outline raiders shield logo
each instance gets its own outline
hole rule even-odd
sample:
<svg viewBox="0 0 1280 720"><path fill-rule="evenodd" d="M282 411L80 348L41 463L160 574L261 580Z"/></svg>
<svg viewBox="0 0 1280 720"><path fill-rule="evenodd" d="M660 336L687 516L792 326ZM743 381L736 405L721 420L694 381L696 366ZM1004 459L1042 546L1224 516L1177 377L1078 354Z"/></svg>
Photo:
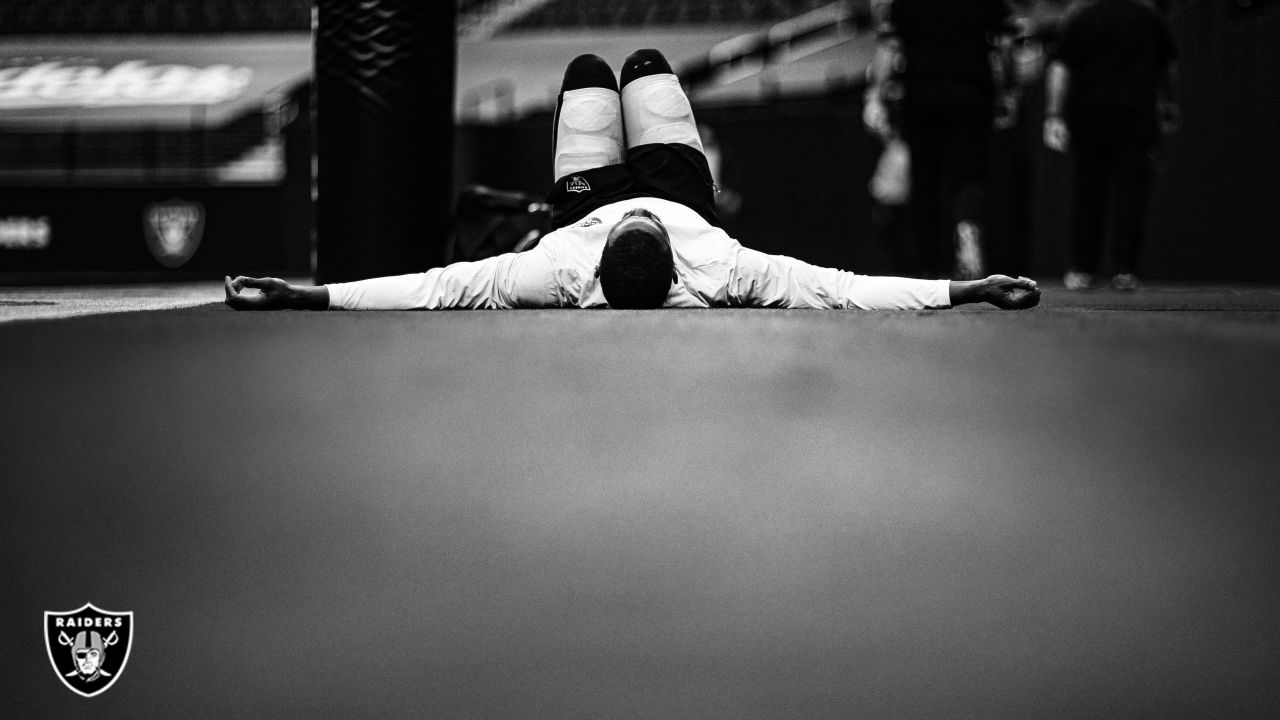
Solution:
<svg viewBox="0 0 1280 720"><path fill-rule="evenodd" d="M44 618L46 648L55 673L70 690L85 697L93 697L104 692L118 680L127 662L132 645L133 613L105 611L87 603L77 610L65 612L45 611Z"/></svg>
<svg viewBox="0 0 1280 720"><path fill-rule="evenodd" d="M205 215L204 207L201 203L172 199L165 202L147 205L144 214L144 225L147 244L154 258L166 268L176 268L184 264L194 255L202 237Z"/></svg>

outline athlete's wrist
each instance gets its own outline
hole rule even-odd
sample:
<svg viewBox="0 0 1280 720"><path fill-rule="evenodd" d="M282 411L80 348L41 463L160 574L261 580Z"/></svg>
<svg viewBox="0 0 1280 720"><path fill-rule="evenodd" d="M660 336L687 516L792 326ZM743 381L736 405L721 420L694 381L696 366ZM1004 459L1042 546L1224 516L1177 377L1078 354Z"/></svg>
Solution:
<svg viewBox="0 0 1280 720"><path fill-rule="evenodd" d="M949 282L949 293L950 303L953 307L960 305L973 303L979 301L979 286L982 281L977 280L969 281L960 281L954 280Z"/></svg>
<svg viewBox="0 0 1280 720"><path fill-rule="evenodd" d="M290 308L304 310L324 310L328 308L329 298L327 289L323 286L290 286L290 292L288 296L288 304Z"/></svg>

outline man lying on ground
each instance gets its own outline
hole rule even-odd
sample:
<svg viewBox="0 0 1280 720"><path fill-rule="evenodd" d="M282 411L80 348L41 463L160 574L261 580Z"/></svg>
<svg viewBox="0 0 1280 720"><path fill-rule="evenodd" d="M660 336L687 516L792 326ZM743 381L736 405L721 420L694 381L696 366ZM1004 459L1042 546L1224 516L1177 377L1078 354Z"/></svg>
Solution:
<svg viewBox="0 0 1280 720"><path fill-rule="evenodd" d="M532 249L412 274L317 286L294 286L275 278L226 277L226 304L238 310L297 309L484 309L575 307L581 308L742 307L854 309L931 309L984 301L1003 309L1022 309L1037 306L1041 294L1033 280L997 275L968 282L859 275L745 248L721 229L715 211L715 188L689 102L664 56L656 50L639 50L626 59L619 84L607 62L594 55L579 56L567 67L554 118L554 170L557 180L549 196L555 228Z"/></svg>

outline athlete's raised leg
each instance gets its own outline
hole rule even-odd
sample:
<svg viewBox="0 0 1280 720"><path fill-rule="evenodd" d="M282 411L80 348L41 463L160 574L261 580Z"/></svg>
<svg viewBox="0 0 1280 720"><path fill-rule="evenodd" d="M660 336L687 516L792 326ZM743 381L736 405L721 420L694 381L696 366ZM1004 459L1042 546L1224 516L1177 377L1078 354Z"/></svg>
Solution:
<svg viewBox="0 0 1280 720"><path fill-rule="evenodd" d="M656 143L685 144L702 152L703 147L690 104L677 77L661 52L653 49L643 49L635 52L627 58L621 73L621 99L626 131L627 148Z"/></svg>
<svg viewBox="0 0 1280 720"><path fill-rule="evenodd" d="M624 150L623 139L624 129L617 81L611 68L601 57L588 54L575 58L566 69L559 96L553 126L554 179L558 180L568 175L599 167L622 163Z"/></svg>

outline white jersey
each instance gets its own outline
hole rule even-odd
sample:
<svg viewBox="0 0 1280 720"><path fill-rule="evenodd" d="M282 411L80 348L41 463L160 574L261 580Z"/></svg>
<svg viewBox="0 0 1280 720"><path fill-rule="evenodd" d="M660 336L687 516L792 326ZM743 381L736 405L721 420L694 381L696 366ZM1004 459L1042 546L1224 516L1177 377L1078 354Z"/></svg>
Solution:
<svg viewBox="0 0 1280 720"><path fill-rule="evenodd" d="M532 251L505 254L473 262L461 262L419 273L327 285L331 309L470 309L608 307L595 272L609 231L629 209L644 208L658 216L669 233L677 278L670 290L664 306L689 308L746 307L842 309L916 309L950 307L949 281L867 276L812 265L792 258L750 250L684 205L646 196L604 205L576 224L546 234Z"/></svg>

